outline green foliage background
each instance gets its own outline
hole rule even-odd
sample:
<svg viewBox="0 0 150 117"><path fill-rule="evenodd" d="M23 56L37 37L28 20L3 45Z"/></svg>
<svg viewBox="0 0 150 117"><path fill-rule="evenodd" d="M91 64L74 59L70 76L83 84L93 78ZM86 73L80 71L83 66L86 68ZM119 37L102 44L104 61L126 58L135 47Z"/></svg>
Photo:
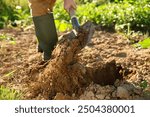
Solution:
<svg viewBox="0 0 150 117"><path fill-rule="evenodd" d="M77 15L80 23L82 24L88 20L92 21L96 24L100 24L101 26L105 26L109 27L113 26L116 30L126 30L130 28L131 30L142 31L149 31L150 33L150 0L76 0L77 4L78 4ZM10 24L13 26L25 26L31 24L32 22L30 14L27 0L0 0L0 12L1 10L0 14L0 28L2 28ZM57 26L57 30L64 31L71 28L70 20L69 16L66 12L63 7L63 0L57 0L57 2L54 9L55 21ZM17 6L22 6L19 10Z"/></svg>
<svg viewBox="0 0 150 117"><path fill-rule="evenodd" d="M13 26L17 26L17 24L25 26L23 25L29 25L30 23L28 22L31 22L31 18L29 18L30 15L29 14L28 1L26 0L0 0L0 12L1 10L0 15L0 28L3 28L10 24ZM21 8L18 7L21 6Z"/></svg>

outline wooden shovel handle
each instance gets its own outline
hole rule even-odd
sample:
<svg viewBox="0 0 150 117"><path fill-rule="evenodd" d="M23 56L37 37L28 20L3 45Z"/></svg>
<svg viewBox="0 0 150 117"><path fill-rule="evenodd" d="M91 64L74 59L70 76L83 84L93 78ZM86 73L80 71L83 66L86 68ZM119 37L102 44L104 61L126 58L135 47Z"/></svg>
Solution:
<svg viewBox="0 0 150 117"><path fill-rule="evenodd" d="M69 9L69 13L72 19L73 16L75 16L75 10L72 8Z"/></svg>

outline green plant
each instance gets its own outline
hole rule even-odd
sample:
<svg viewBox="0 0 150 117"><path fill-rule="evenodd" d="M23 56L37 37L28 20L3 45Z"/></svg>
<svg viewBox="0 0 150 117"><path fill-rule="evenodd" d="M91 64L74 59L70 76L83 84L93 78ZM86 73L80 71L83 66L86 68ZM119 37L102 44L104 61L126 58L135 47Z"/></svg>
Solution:
<svg viewBox="0 0 150 117"><path fill-rule="evenodd" d="M12 23L12 25L16 25L20 27L25 27L31 24L32 20L31 21L31 17L29 13L29 9L23 9L23 7L21 6L16 6L14 10L14 15L15 19Z"/></svg>
<svg viewBox="0 0 150 117"><path fill-rule="evenodd" d="M25 0L23 0L21 3L21 0L1 0L0 3L0 28L3 28L11 24L13 26L24 26L30 24L31 20L29 12L29 10L28 6L27 1L25 3Z"/></svg>
<svg viewBox="0 0 150 117"><path fill-rule="evenodd" d="M15 70L12 71L4 75L3 77L9 77L13 76L13 75L15 71Z"/></svg>
<svg viewBox="0 0 150 117"><path fill-rule="evenodd" d="M7 36L5 34L1 34L0 37L0 41L7 39Z"/></svg>
<svg viewBox="0 0 150 117"><path fill-rule="evenodd" d="M131 29L136 29L141 28L139 29L149 30L150 20L149 21L150 17L149 12L150 12L150 8L148 4L149 3L141 2L136 2L136 4L131 4L127 2L123 3L110 3L99 6L93 3L85 4L87 5L82 5L82 7L79 6L79 11L83 11L81 12L79 12L79 16L81 16L80 20L81 19L82 21L80 22L84 22L88 20L92 20L94 22L103 26L109 26L113 24L118 25L122 25L122 28L126 30L128 29L128 26L129 24Z"/></svg>
<svg viewBox="0 0 150 117"><path fill-rule="evenodd" d="M145 48L143 49L150 48L150 38L148 38L144 39L144 40L139 42L133 45L136 47Z"/></svg>
<svg viewBox="0 0 150 117"><path fill-rule="evenodd" d="M0 100L16 100L21 99L21 93L17 92L16 90L7 88L3 86L0 86Z"/></svg>
<svg viewBox="0 0 150 117"><path fill-rule="evenodd" d="M6 40L10 42L15 42L16 40L13 36L9 36L6 34L2 34L4 33L0 34L0 41L5 40Z"/></svg>
<svg viewBox="0 0 150 117"><path fill-rule="evenodd" d="M13 15L11 14L12 12L12 8L9 6L5 4L4 0L1 0L0 3L0 12L1 10L0 15L0 28L2 28L6 25L7 25L9 18Z"/></svg>
<svg viewBox="0 0 150 117"><path fill-rule="evenodd" d="M125 32L129 34L132 30L145 32L148 31L150 32L150 0L98 0L94 0L94 2L91 2L91 0L78 0L78 6L77 11L76 13L80 23L81 24L85 23L88 20L90 20L96 24L100 24L101 26L108 27L114 27L117 29L116 30ZM14 26L19 26L24 27L31 24L32 21L30 16L29 9L27 3L27 1L23 0L13 0L13 4L11 0L1 0L0 2L2 2L0 5L0 16L0 27L4 27L11 23ZM64 10L63 5L63 1L59 0L57 0L53 12L54 10L54 15L57 29L60 31L63 31L71 29L71 25L70 18L67 12Z"/></svg>
<svg viewBox="0 0 150 117"><path fill-rule="evenodd" d="M145 80L144 80L140 83L140 87L143 89L146 89L148 86L148 82Z"/></svg>
<svg viewBox="0 0 150 117"><path fill-rule="evenodd" d="M55 22L57 30L61 32L68 30L72 29L71 28L70 18L69 15L65 10L63 6L63 1L59 0L56 2L56 4L54 8L54 12L53 10L54 14Z"/></svg>
<svg viewBox="0 0 150 117"><path fill-rule="evenodd" d="M146 38L148 39L144 39L143 41L139 42L140 46L143 48L150 48L150 38Z"/></svg>

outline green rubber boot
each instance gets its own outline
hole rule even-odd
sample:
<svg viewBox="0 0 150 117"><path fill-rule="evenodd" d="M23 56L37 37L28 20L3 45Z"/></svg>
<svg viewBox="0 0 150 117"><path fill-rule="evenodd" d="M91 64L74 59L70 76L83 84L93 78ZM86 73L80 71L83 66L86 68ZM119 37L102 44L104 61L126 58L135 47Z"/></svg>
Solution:
<svg viewBox="0 0 150 117"><path fill-rule="evenodd" d="M40 16L33 17L33 20L35 28L36 35L39 43L38 48L40 48L40 50L44 52L44 60L49 60L51 58L51 54L58 40L58 38L55 25L54 20L53 13L49 13L51 14L48 14Z"/></svg>

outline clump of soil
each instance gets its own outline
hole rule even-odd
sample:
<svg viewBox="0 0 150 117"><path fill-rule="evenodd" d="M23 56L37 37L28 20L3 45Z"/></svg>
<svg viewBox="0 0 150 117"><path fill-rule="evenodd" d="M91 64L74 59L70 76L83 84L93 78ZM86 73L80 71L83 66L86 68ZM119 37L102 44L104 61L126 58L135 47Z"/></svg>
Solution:
<svg viewBox="0 0 150 117"><path fill-rule="evenodd" d="M89 85L92 81L99 84L105 85L109 84L113 84L117 78L121 78L121 76L119 73L119 69L117 69L116 64L114 60L109 61L99 60L97 65L93 67L88 67L81 63L80 59L81 58L77 55L82 51L80 50L84 48L94 32L94 28L92 23L88 22L81 27L81 28L77 36L74 36L72 32L68 34L62 36L61 40L60 41L57 45L53 52L52 57L52 59L48 62L46 67L44 68L42 72L38 73L38 76L36 81L31 83L32 84L31 88L32 88L30 96L30 98L34 98L40 95L43 99L52 99L58 93L66 94L70 96L72 96L72 94L76 94L74 95L77 96L81 94L83 89ZM32 70L30 75L34 78L37 73Z"/></svg>

